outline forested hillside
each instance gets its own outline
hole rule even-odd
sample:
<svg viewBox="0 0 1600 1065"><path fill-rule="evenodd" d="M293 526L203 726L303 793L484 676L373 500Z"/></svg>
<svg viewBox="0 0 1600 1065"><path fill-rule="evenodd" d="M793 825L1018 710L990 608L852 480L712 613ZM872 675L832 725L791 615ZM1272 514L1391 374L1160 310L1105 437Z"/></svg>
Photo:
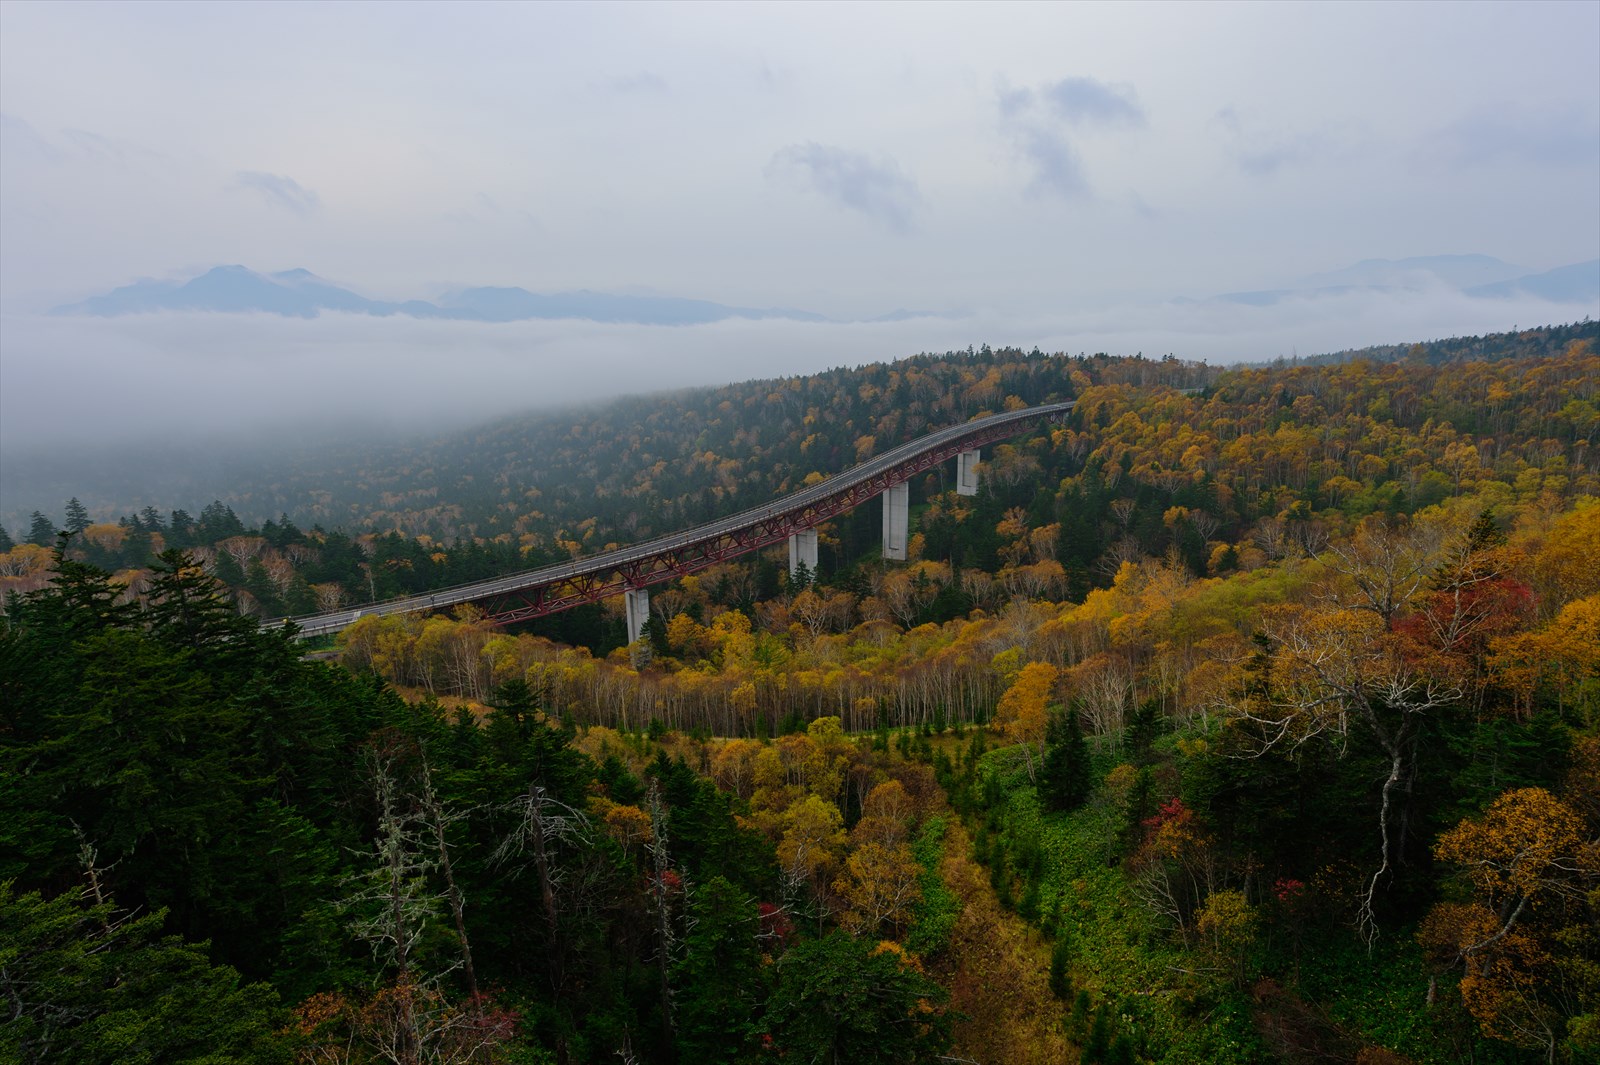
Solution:
<svg viewBox="0 0 1600 1065"><path fill-rule="evenodd" d="M1314 363L1359 361L1388 362L1407 360L1423 360L1434 364L1473 361L1490 361L1509 358L1545 357L1559 354L1574 340L1593 339L1597 323L1587 320L1576 323L1523 330L1516 333L1458 337L1408 344L1381 345L1312 357L1309 361Z"/></svg>
<svg viewBox="0 0 1600 1065"><path fill-rule="evenodd" d="M1154 508L1164 502L1199 508L1203 539L1233 540L1295 506L1350 514L1416 509L1486 477L1508 483L1554 462L1572 473L1565 497L1592 490L1595 403L1582 386L1600 323L1427 344L1410 361L1219 370L1199 364L989 350L914 358L824 374L620 401L590 410L509 420L423 445L315 455L240 482L238 494L200 509L98 515L72 500L61 518L35 513L29 529L0 530L0 582L10 589L35 588L47 552L59 527L80 535L72 550L134 583L154 553L167 545L193 550L253 614L296 614L443 586L661 535L774 497L933 429L1013 406L1077 397L1085 403L1068 438L990 453L986 474L998 497L1027 504L1068 477L1077 477L1079 496L1056 492L1071 544L1063 563L1085 589L1093 565L1131 532L1146 553L1161 555L1172 537ZM874 516L863 513L840 523L847 548L824 555L825 574L849 566L871 545ZM917 502L930 501L949 487L937 475L912 486ZM1455 368L1446 355L1465 344L1492 362ZM1137 521L1113 520L1105 505L1120 498L1136 505ZM774 591L775 570L760 574L763 592ZM1202 389L1180 398L1167 389Z"/></svg>
<svg viewBox="0 0 1600 1065"><path fill-rule="evenodd" d="M32 1061L51 1038L112 1060L146 1017L239 1017L236 1027L181 1036L263 1059L350 1060L926 1061L943 1052L996 1062L1586 1062L1600 1055L1600 365L1588 324L1505 338L1515 356L1463 361L1449 355L1217 370L1186 363L984 350L616 404L575 417L511 421L323 480L322 512L296 509L298 473L260 502L282 517L247 528L229 503L102 524L69 505L64 541L41 514L26 544L6 546L4 785L7 944L28 962L9 1039ZM342 670L308 663L249 618L420 590L657 535L772 497L923 432L989 411L1076 398L1069 423L985 451L980 494L962 498L937 472L914 481L911 560L882 562L873 505L823 526L819 573L791 581L776 554L748 556L655 591L647 637L625 648L614 603L511 631L474 614L362 619L338 639ZM177 966L185 981L128 986L115 966ZM1005 1026L989 984L1001 970L1012 988Z"/></svg>
<svg viewBox="0 0 1600 1065"><path fill-rule="evenodd" d="M0 798L8 815L0 832L0 1055L21 1062L452 1062L816 1060L824 1050L854 1061L927 1061L950 1044L944 993L900 942L915 934L926 957L947 937L920 915L912 838L937 840L943 799L928 767L843 736L836 721L820 720L779 747L724 746L589 727L581 736L520 680L502 685L485 714L404 702L375 679L299 660L293 642L238 615L199 570L172 553L156 565L144 605L123 604L106 574L67 560L48 589L14 600L0 638Z"/></svg>

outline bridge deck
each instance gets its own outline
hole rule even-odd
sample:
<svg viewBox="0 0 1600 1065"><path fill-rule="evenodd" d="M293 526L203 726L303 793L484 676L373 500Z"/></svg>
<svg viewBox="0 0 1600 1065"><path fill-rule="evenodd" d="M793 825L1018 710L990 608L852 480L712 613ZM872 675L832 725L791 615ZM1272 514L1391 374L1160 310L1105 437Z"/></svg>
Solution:
<svg viewBox="0 0 1600 1065"><path fill-rule="evenodd" d="M305 638L337 632L364 616L430 611L470 602L495 601L507 605L490 613L497 621L506 622L541 616L620 593L625 587L641 587L671 579L770 544L846 510L960 451L1013 436L1035 423L1064 416L1076 403L1070 401L997 414L943 429L901 445L826 480L760 506L688 530L600 554L520 573L353 608L291 619Z"/></svg>

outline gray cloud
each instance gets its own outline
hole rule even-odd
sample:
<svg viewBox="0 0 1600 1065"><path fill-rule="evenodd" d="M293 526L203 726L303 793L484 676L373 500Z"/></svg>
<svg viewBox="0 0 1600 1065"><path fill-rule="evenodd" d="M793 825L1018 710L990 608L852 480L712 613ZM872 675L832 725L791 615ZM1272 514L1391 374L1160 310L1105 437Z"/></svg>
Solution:
<svg viewBox="0 0 1600 1065"><path fill-rule="evenodd" d="M315 212L320 205L320 199L316 192L305 188L293 179L286 176L256 171L239 171L236 176L238 187L258 191L269 204L285 208L300 216L306 216Z"/></svg>
<svg viewBox="0 0 1600 1065"><path fill-rule="evenodd" d="M1034 106L1035 96L1033 90L1025 88L1015 89L1003 85L998 91L998 105L1002 119L1020 119Z"/></svg>
<svg viewBox="0 0 1600 1065"><path fill-rule="evenodd" d="M4 145L6 153L20 153L25 151L42 161L53 163L60 159L61 153L44 138L30 123L11 113L0 112L0 145Z"/></svg>
<svg viewBox="0 0 1600 1065"><path fill-rule="evenodd" d="M1445 127L1428 140L1421 156L1461 167L1510 160L1542 166L1566 167L1587 165L1592 166L1600 159L1600 127L1592 114L1585 115L1572 110L1544 111L1480 111Z"/></svg>
<svg viewBox="0 0 1600 1065"><path fill-rule="evenodd" d="M1071 200L1088 196L1091 191L1079 149L1069 137L1066 130L1137 128L1146 125L1145 114L1131 86L1107 84L1088 77L1068 77L1035 89L1000 86L997 102L1002 128L1033 174L1026 191L1033 196L1049 195Z"/></svg>
<svg viewBox="0 0 1600 1065"><path fill-rule="evenodd" d="M648 71L644 71L634 74L612 78L605 84L614 92L626 95L665 95L669 89L665 79L658 74Z"/></svg>
<svg viewBox="0 0 1600 1065"><path fill-rule="evenodd" d="M61 131L62 137L86 155L118 161L122 161L128 154L127 147L101 135L85 130L68 128Z"/></svg>
<svg viewBox="0 0 1600 1065"><path fill-rule="evenodd" d="M1066 199L1088 195L1089 188L1078 153L1063 135L1049 129L1035 126L1019 130L1017 134L1019 152L1028 160L1035 172L1027 191L1033 195L1055 195Z"/></svg>
<svg viewBox="0 0 1600 1065"><path fill-rule="evenodd" d="M896 232L905 233L912 229L912 215L921 199L916 184L893 160L874 162L862 153L812 142L785 147L773 155L767 167L768 177L786 174L799 180L813 191L843 206L876 219Z"/></svg>
<svg viewBox="0 0 1600 1065"><path fill-rule="evenodd" d="M1235 108L1231 105L1218 110L1212 123L1223 130L1228 153L1240 169L1253 176L1271 175L1287 165L1309 162L1326 149L1326 133L1281 134L1247 130Z"/></svg>
<svg viewBox="0 0 1600 1065"><path fill-rule="evenodd" d="M52 512L70 494L87 496L110 460L164 447L180 468L204 467L205 456L231 449L323 445L335 435L418 434L516 412L599 400L613 395L817 372L834 367L988 344L1055 351L1166 354L1226 364L1447 336L1502 331L1520 324L1571 321L1600 314L1600 305L1554 303L1522 295L1482 300L1438 286L1388 292L1364 289L1289 295L1257 305L1221 300L1108 305L1071 311L1019 314L981 310L961 319L929 317L877 322L811 323L782 320L736 320L682 327L549 320L496 324L324 314L314 320L261 315L162 313L105 319L15 315L0 318L6 345L0 363L0 518L11 531L33 508ZM224 476L211 487L172 488L163 462L148 460L149 479L113 486L120 499L132 490L162 508L211 499L228 487Z"/></svg>
<svg viewBox="0 0 1600 1065"><path fill-rule="evenodd" d="M1146 123L1145 114L1132 87L1127 85L1103 83L1088 77L1069 77L1042 88L1039 93L1053 114L1069 123L1111 126L1141 127Z"/></svg>
<svg viewBox="0 0 1600 1065"><path fill-rule="evenodd" d="M108 137L88 130L67 127L53 131L53 139L48 139L30 123L14 114L0 112L0 138L7 151L24 151L38 159L53 163L73 161L102 165L109 164L122 167L137 163L147 164L162 159L161 154L133 141Z"/></svg>

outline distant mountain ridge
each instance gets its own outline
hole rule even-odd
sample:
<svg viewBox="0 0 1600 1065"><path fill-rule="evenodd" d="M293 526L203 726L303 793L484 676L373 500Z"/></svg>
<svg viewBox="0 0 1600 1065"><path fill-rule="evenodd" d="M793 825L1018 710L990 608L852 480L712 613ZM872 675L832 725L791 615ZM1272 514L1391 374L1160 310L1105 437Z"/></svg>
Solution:
<svg viewBox="0 0 1600 1065"><path fill-rule="evenodd" d="M829 321L821 314L790 308L746 308L687 298L620 295L584 290L544 295L518 287L473 287L456 292L436 302L413 300L397 302L370 299L325 280L302 268L264 274L239 265L217 266L188 281L140 281L88 299L54 308L52 314L108 317L161 311L260 312L312 319L324 311L465 321L502 322L542 319L580 319L600 322L663 325L703 324L732 319L785 319L810 322Z"/></svg>
<svg viewBox="0 0 1600 1065"><path fill-rule="evenodd" d="M1571 302L1592 301L1600 297L1600 258L1554 269L1541 273L1471 287L1464 290L1468 295L1478 298L1509 298L1519 295L1530 295L1557 302Z"/></svg>
<svg viewBox="0 0 1600 1065"><path fill-rule="evenodd" d="M811 311L786 307L749 308L684 297L620 294L582 290L540 294L514 285L463 288L434 300L375 301L300 268L264 274L240 265L216 266L187 281L144 280L53 309L50 314L106 317L161 312L261 313L310 319L324 312L499 323L536 320L583 320L603 323L682 326L733 320L784 320L814 323L841 321ZM1566 304L1600 304L1600 258L1534 274L1487 255L1442 255L1394 260L1368 258L1344 269L1305 277L1292 287L1225 293L1204 298L1172 300L1176 304L1201 303L1269 307L1291 300L1318 299L1360 293L1396 293L1453 290L1471 299L1494 300L1524 297ZM884 323L920 318L961 318L963 313L899 309L856 321Z"/></svg>
<svg viewBox="0 0 1600 1065"><path fill-rule="evenodd" d="M1526 269L1480 253L1413 257L1396 260L1375 258L1362 260L1344 269L1310 275L1299 280L1296 288L1378 287L1404 287L1412 284L1433 282L1461 288L1511 280L1527 273Z"/></svg>
<svg viewBox="0 0 1600 1065"><path fill-rule="evenodd" d="M1486 255L1442 255L1395 260L1367 259L1344 269L1305 277L1296 287L1278 289L1224 293L1204 301L1266 307L1291 299L1321 298L1359 292L1392 293L1443 288L1454 289L1472 299L1505 299L1522 296L1562 303L1600 302L1600 258L1529 275L1524 269Z"/></svg>

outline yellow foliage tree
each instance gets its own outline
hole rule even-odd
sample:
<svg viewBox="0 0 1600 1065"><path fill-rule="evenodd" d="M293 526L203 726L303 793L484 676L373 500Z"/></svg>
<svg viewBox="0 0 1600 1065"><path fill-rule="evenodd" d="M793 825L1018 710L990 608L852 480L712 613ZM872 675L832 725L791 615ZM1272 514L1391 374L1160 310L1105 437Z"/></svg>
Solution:
<svg viewBox="0 0 1600 1065"><path fill-rule="evenodd" d="M1213 892L1197 912L1195 926L1216 958L1231 970L1236 981L1242 984L1247 979L1249 952L1255 941L1258 921L1257 915L1241 890L1227 889Z"/></svg>
<svg viewBox="0 0 1600 1065"><path fill-rule="evenodd" d="M1600 594L1600 534L1600 499L1589 498L1580 500L1575 509L1563 515L1554 522L1532 562L1536 586L1550 608L1554 608L1576 598Z"/></svg>
<svg viewBox="0 0 1600 1065"><path fill-rule="evenodd" d="M608 835L618 843L625 853L631 853L641 845L647 845L653 840L653 829L650 815L635 805L613 805L604 812L603 819Z"/></svg>
<svg viewBox="0 0 1600 1065"><path fill-rule="evenodd" d="M847 907L841 922L856 934L875 935L887 930L896 935L909 917L911 908L921 897L919 878L923 868L914 860L909 845L888 846L875 842L861 844L847 859L845 871L834 884L834 889L843 899Z"/></svg>
<svg viewBox="0 0 1600 1065"><path fill-rule="evenodd" d="M1567 1034L1563 990L1584 982L1595 988L1592 954L1595 938L1586 915L1600 892L1600 842L1587 839L1587 826L1577 810L1542 788L1523 788L1501 794L1480 819L1466 819L1440 837L1433 852L1439 860L1456 865L1474 893L1467 903L1446 902L1434 907L1419 929L1418 940L1438 961L1464 967L1460 988L1463 1002L1486 1035L1551 1054Z"/></svg>
<svg viewBox="0 0 1600 1065"><path fill-rule="evenodd" d="M764 749L758 741L744 739L735 739L723 743L712 757L712 775L719 788L743 799L750 799L756 786L756 759Z"/></svg>
<svg viewBox="0 0 1600 1065"><path fill-rule="evenodd" d="M1048 708L1060 670L1048 663L1032 662L1023 667L996 705L995 722L1007 736L1023 746L1031 780L1035 774L1032 756L1035 746L1043 742L1048 718Z"/></svg>
<svg viewBox="0 0 1600 1065"><path fill-rule="evenodd" d="M892 848L906 842L915 805L899 780L890 780L874 786L862 804L862 817L852 829L852 836L859 846L871 842Z"/></svg>
<svg viewBox="0 0 1600 1065"><path fill-rule="evenodd" d="M1509 790L1494 801L1480 820L1465 820L1441 836L1435 847L1436 858L1458 865L1488 906L1499 913L1508 928L1523 910L1540 892L1561 890L1583 873L1600 874L1595 845L1585 842L1583 820L1572 808L1541 787Z"/></svg>
<svg viewBox="0 0 1600 1065"><path fill-rule="evenodd" d="M1600 677L1600 593L1575 600L1565 605L1551 624L1536 632L1519 633L1493 641L1489 664L1502 686L1513 692L1524 712L1531 712L1535 698L1541 690L1548 688L1560 708L1587 681Z"/></svg>
<svg viewBox="0 0 1600 1065"><path fill-rule="evenodd" d="M846 843L843 819L837 807L815 795L808 795L792 805L782 816L783 834L777 849L779 860L785 872L792 880L809 884L817 896L821 898Z"/></svg>

